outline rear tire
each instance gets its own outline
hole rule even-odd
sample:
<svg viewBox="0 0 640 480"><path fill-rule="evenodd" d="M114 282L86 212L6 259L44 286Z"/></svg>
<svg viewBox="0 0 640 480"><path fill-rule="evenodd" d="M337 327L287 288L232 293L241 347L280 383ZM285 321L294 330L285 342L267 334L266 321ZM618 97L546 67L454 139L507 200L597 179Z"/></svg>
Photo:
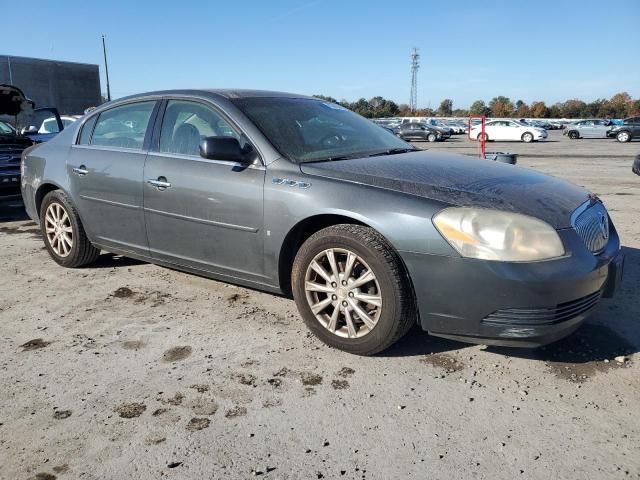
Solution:
<svg viewBox="0 0 640 480"><path fill-rule="evenodd" d="M386 349L402 337L416 321L417 317L410 280L399 255L381 234L369 227L347 224L340 224L323 229L308 238L297 253L292 270L292 288L297 307L307 327L322 341L332 347L357 355L372 355Z"/></svg>
<svg viewBox="0 0 640 480"><path fill-rule="evenodd" d="M76 210L66 194L60 190L55 190L48 193L43 199L40 210L40 227L45 245L50 255L59 265L69 268L78 268L94 262L100 256L100 250L94 247L88 239Z"/></svg>
<svg viewBox="0 0 640 480"><path fill-rule="evenodd" d="M527 143L531 143L534 139L534 138L533 134L529 132L525 132L522 136L521 138L523 142Z"/></svg>

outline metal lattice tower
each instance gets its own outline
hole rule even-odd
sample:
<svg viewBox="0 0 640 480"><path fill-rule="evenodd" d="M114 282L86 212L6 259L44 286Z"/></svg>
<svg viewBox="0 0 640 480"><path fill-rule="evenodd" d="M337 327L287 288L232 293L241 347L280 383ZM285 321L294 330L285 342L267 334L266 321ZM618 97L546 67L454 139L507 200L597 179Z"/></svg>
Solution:
<svg viewBox="0 0 640 480"><path fill-rule="evenodd" d="M417 109L417 74L419 67L419 60L420 56L418 52L418 48L412 48L410 57L411 59L411 89L410 96L409 105L411 112L415 112Z"/></svg>

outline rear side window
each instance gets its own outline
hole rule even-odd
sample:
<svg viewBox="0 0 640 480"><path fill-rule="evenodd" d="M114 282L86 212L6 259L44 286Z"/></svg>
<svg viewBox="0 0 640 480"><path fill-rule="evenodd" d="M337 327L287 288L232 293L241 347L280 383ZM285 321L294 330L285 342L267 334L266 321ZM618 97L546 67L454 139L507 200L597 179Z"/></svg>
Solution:
<svg viewBox="0 0 640 480"><path fill-rule="evenodd" d="M151 116L155 105L155 101L148 101L137 103L124 105L110 109L100 114L96 123L92 138L91 145L107 146L120 148L139 149L143 148L144 140Z"/></svg>
<svg viewBox="0 0 640 480"><path fill-rule="evenodd" d="M89 145L91 139L91 135L93 131L97 118L97 115L91 118L83 125L81 133L77 144L84 145Z"/></svg>

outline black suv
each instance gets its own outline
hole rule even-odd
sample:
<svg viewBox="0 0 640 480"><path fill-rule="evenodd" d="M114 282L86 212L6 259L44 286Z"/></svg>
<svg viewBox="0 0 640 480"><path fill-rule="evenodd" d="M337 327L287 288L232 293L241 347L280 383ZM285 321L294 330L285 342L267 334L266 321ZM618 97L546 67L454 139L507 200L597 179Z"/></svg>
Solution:
<svg viewBox="0 0 640 480"><path fill-rule="evenodd" d="M640 138L640 117L632 117L624 120L622 125L619 125L610 130L609 135L616 138L620 142L628 142L635 138Z"/></svg>
<svg viewBox="0 0 640 480"><path fill-rule="evenodd" d="M445 140L450 137L450 133L422 123L404 123L397 130L397 135L404 140L420 140L432 142Z"/></svg>

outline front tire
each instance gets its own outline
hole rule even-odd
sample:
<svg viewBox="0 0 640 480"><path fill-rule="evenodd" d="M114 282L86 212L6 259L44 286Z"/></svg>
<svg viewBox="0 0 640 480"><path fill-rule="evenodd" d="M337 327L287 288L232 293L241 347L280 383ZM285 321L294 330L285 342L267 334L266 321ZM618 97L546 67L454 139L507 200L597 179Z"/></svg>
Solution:
<svg viewBox="0 0 640 480"><path fill-rule="evenodd" d="M621 131L623 132L619 132L616 136L617 141L623 143L629 142L631 140L631 136L629 132L625 131Z"/></svg>
<svg viewBox="0 0 640 480"><path fill-rule="evenodd" d="M292 288L296 304L307 327L322 341L328 345L350 353L361 355L371 355L386 349L403 336L417 320L410 281L400 257L384 237L371 228L357 225L341 224L323 229L311 236L299 249L294 262L292 274Z"/></svg>
<svg viewBox="0 0 640 480"><path fill-rule="evenodd" d="M521 138L523 142L527 143L531 143L534 139L534 138L533 134L527 132L523 134Z"/></svg>
<svg viewBox="0 0 640 480"><path fill-rule="evenodd" d="M427 135L426 140L431 143L438 141L437 140L437 135L433 133L431 133Z"/></svg>
<svg viewBox="0 0 640 480"><path fill-rule="evenodd" d="M489 141L489 137L488 134L485 133L484 136L484 141L487 142ZM477 140L480 141L482 140L482 133L481 133L477 135Z"/></svg>
<svg viewBox="0 0 640 480"><path fill-rule="evenodd" d="M568 137L573 140L578 139L579 137L579 133L575 131L572 131L568 133Z"/></svg>
<svg viewBox="0 0 640 480"><path fill-rule="evenodd" d="M70 268L78 268L94 262L100 256L100 250L94 247L88 239L76 210L65 193L60 190L55 190L48 193L43 199L40 210L40 226L46 248L53 259L62 266Z"/></svg>

